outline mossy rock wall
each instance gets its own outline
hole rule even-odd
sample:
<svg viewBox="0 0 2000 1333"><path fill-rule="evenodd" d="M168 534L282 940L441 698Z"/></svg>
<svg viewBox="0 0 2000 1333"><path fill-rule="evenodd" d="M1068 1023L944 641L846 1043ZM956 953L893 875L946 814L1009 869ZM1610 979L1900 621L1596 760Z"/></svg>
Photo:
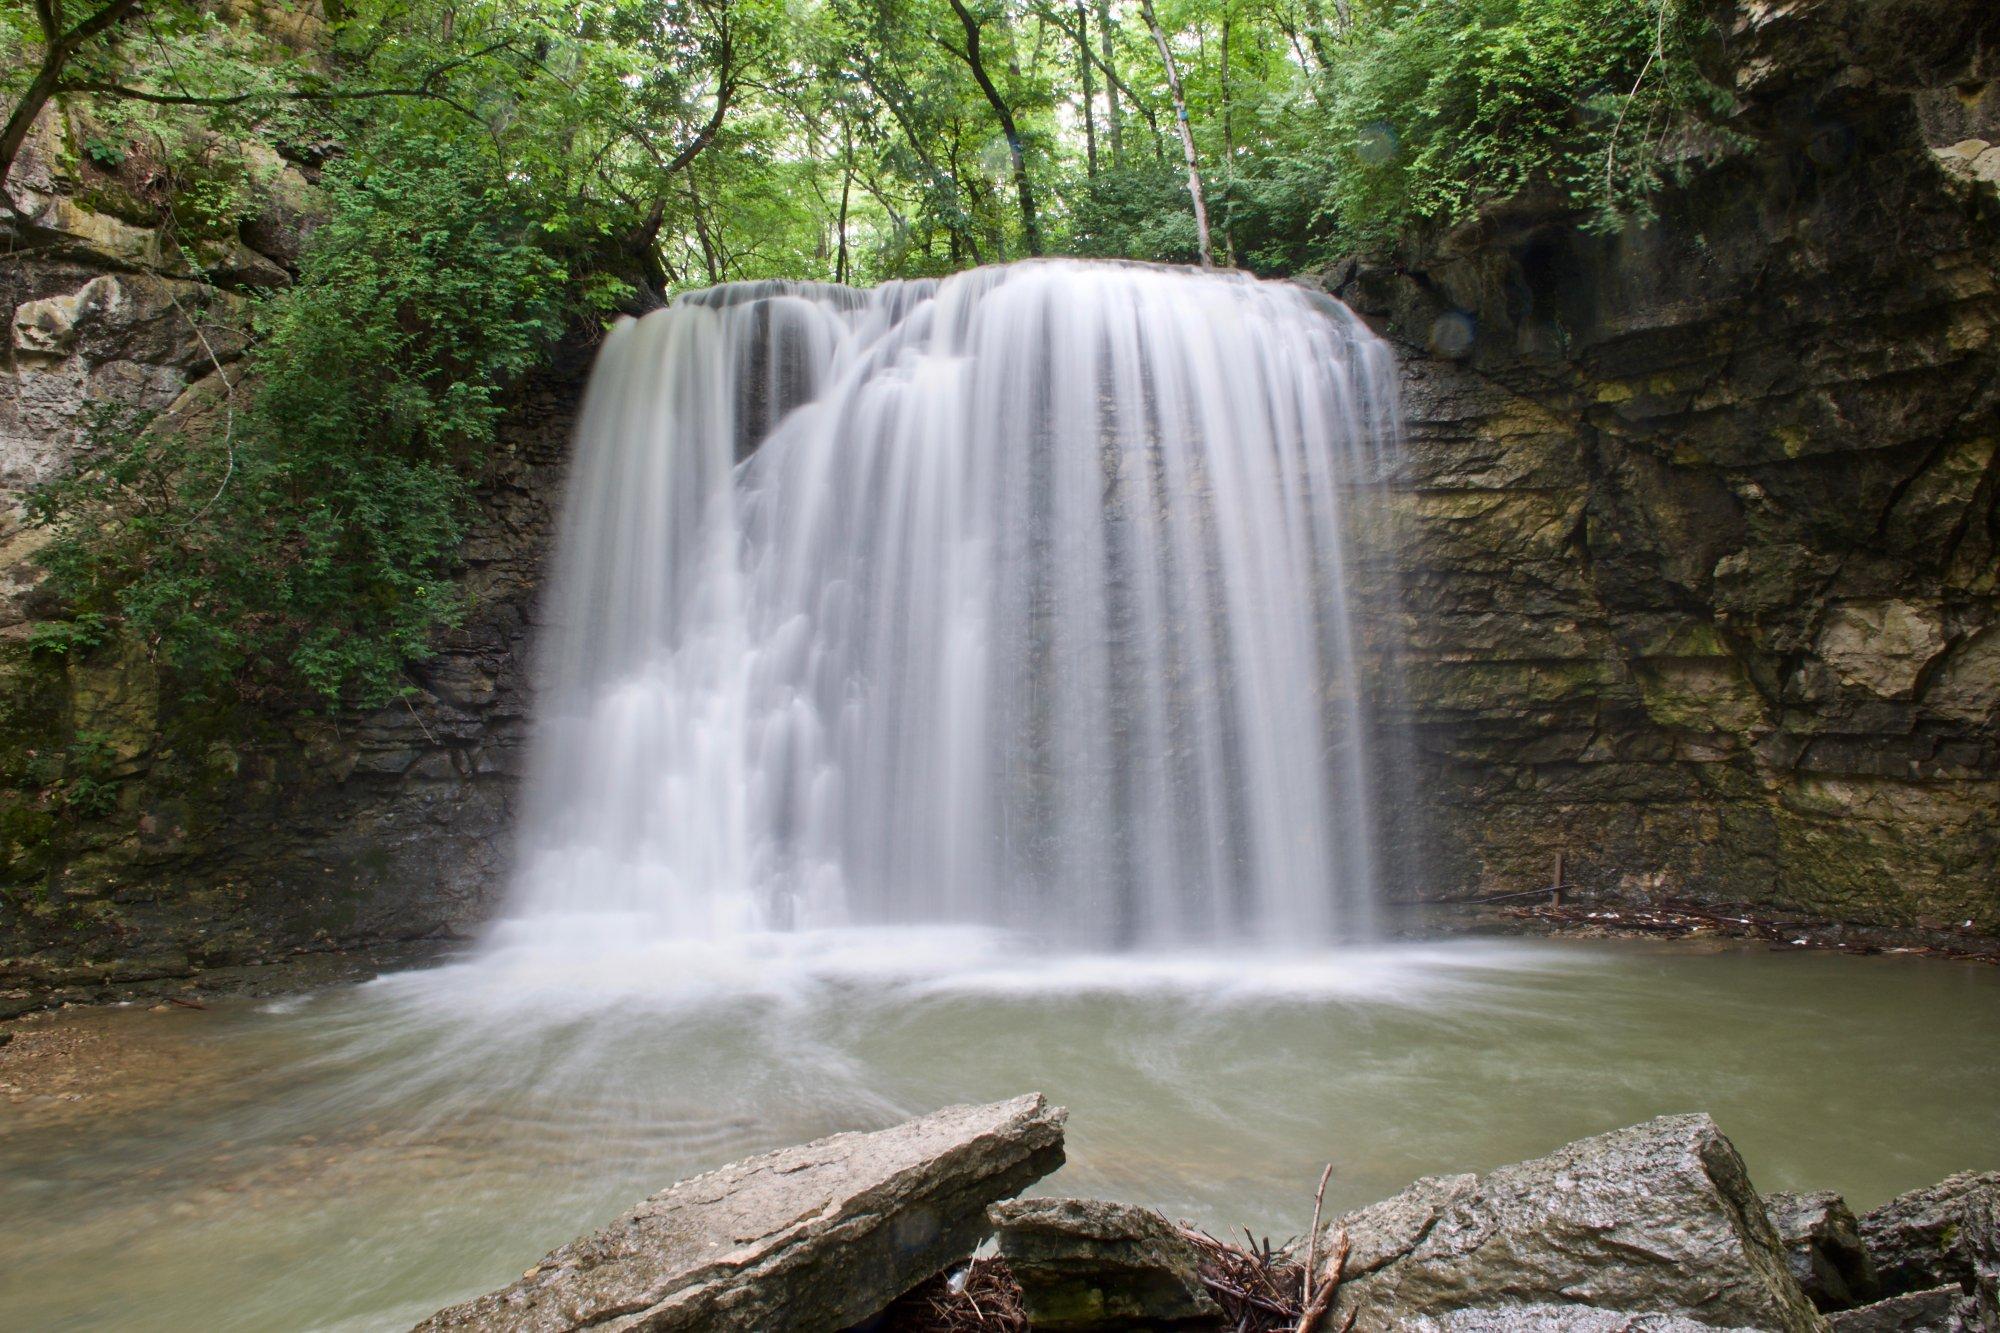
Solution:
<svg viewBox="0 0 2000 1333"><path fill-rule="evenodd" d="M180 700L141 645L116 640L72 656L31 649L24 634L0 643L6 702L0 709L0 1014L46 1002L117 995L128 985L203 969L273 961L296 953L371 946L466 932L493 914L506 887L513 800L527 734L527 667L535 600L580 379L580 362L525 389L511 410L463 557L470 614L430 660L411 667L412 697L372 713L330 716Z"/></svg>
<svg viewBox="0 0 2000 1333"><path fill-rule="evenodd" d="M1740 98L1684 184L1659 201L1659 220L1612 237L1587 234L1567 218L1517 210L1379 261L1344 264L1325 280L1402 345L1411 451L1372 561L1377 616L1405 641L1420 801L1398 843L1434 849L1408 894L1449 897L1546 886L1560 852L1573 889L1759 903L1819 918L2000 930L2000 184L1976 168L2000 133L2000 12L1968 0L1772 6L1747 1L1725 11L1710 65Z"/></svg>

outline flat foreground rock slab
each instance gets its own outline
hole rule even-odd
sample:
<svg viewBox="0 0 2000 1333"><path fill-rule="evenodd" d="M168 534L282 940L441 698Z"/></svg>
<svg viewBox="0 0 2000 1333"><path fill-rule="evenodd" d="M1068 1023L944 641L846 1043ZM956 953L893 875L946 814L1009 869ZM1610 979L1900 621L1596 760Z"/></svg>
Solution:
<svg viewBox="0 0 2000 1333"><path fill-rule="evenodd" d="M1972 1333L1982 1327L1972 1319L1971 1302L1957 1286L1948 1285L1930 1290L1905 1293L1865 1306L1831 1315L1828 1321L1835 1333Z"/></svg>
<svg viewBox="0 0 2000 1333"><path fill-rule="evenodd" d="M972 1251L987 1233L986 1206L1013 1195L1062 1164L1064 1112L1033 1094L985 1106L955 1106L880 1132L841 1134L746 1160L674 1185L601 1230L552 1252L512 1286L432 1315L419 1329L555 1330L837 1330L870 1318L904 1292Z"/></svg>
<svg viewBox="0 0 2000 1333"><path fill-rule="evenodd" d="M1733 1146L1705 1114L1663 1118L1568 1145L1547 1157L1475 1175L1427 1179L1389 1200L1335 1220L1321 1245L1332 1254L1344 1230L1350 1247L1346 1275L1323 1327L1364 1332L1422 1327L1427 1319L1444 1328L1534 1327L1491 1320L1542 1318L1550 1307L1593 1307L1627 1321L1646 1314L1673 1315L1704 1326L1802 1332L1826 1327L1788 1271L1776 1234ZM1587 1321L1550 1327L1593 1327L1579 1311L1563 1317Z"/></svg>

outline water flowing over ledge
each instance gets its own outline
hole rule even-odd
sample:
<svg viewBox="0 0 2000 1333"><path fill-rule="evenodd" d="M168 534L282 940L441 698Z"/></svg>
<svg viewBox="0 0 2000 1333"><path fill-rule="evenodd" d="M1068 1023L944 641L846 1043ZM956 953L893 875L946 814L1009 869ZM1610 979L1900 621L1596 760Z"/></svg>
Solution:
<svg viewBox="0 0 2000 1333"><path fill-rule="evenodd" d="M542 714L516 908L522 915L627 912L676 937L879 924L974 922L1086 947L1312 943L1366 933L1383 854L1374 829L1386 766L1368 702L1386 686L1363 671L1346 591L1351 534L1397 446L1392 355L1345 307L1295 286L1136 265L1030 262L864 292L805 283L737 284L700 293L613 332L600 356L582 419L544 639Z"/></svg>

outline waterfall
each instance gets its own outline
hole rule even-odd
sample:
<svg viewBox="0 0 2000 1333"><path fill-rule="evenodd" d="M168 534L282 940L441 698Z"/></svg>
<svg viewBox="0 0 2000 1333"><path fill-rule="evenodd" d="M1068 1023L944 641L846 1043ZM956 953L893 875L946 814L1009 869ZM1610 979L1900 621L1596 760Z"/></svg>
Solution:
<svg viewBox="0 0 2000 1333"><path fill-rule="evenodd" d="M697 293L610 332L586 395L549 598L516 910L526 918L598 912L683 938L848 925L973 922L1085 947L1314 943L1366 931L1378 881L1381 759L1368 701L1382 692L1349 597L1356 526L1397 445L1394 366L1388 349L1340 304L1295 285L1138 265L1037 260L863 292L820 284L744 282Z"/></svg>

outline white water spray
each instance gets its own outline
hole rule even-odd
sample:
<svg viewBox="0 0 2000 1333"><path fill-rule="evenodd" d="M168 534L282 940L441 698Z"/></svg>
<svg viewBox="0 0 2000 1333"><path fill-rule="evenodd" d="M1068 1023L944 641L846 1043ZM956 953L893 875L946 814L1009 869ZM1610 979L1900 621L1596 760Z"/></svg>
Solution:
<svg viewBox="0 0 2000 1333"><path fill-rule="evenodd" d="M1007 927L1080 947L1314 944L1366 930L1378 876L1376 747L1347 567L1358 506L1389 460L1397 434L1392 356L1345 308L1296 286L1132 265L1031 262L865 292L803 284L737 284L697 294L612 332L599 358L581 423L551 597L517 911L530 919L589 913L683 938L847 925L962 923Z"/></svg>

